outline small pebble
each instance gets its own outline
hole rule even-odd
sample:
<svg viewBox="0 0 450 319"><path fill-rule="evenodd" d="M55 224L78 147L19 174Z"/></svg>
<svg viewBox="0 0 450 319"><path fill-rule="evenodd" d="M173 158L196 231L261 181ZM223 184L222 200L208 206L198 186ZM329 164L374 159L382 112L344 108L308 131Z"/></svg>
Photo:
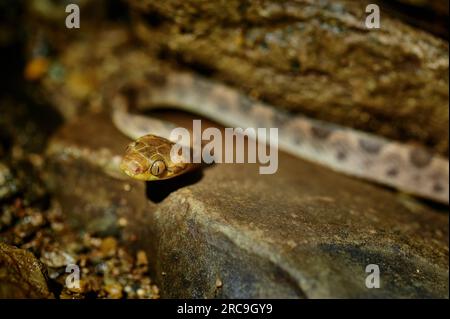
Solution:
<svg viewBox="0 0 450 319"><path fill-rule="evenodd" d="M75 259L69 254L65 252L58 249L53 249L55 250L48 251L44 251L40 259L43 263L50 267L55 268L63 267L64 266L75 263Z"/></svg>
<svg viewBox="0 0 450 319"><path fill-rule="evenodd" d="M122 217L118 219L118 224L120 227L124 227L128 225L128 220L126 218Z"/></svg>
<svg viewBox="0 0 450 319"><path fill-rule="evenodd" d="M151 287L152 291L153 294L157 296L159 295L159 289L156 285L152 285Z"/></svg>
<svg viewBox="0 0 450 319"><path fill-rule="evenodd" d="M123 287L118 283L110 283L112 284L107 284L104 288L106 292L108 297L114 299L118 299L122 298L123 294Z"/></svg>
<svg viewBox="0 0 450 319"><path fill-rule="evenodd" d="M49 60L44 57L38 57L28 61L28 62L25 67L24 72L24 76L26 80L31 81L37 80L41 78L47 71L49 66Z"/></svg>
<svg viewBox="0 0 450 319"><path fill-rule="evenodd" d="M112 256L115 254L117 247L117 240L113 237L106 237L106 238L102 240L101 244L100 249L103 254L107 256Z"/></svg>
<svg viewBox="0 0 450 319"><path fill-rule="evenodd" d="M62 223L56 222L51 224L51 228L56 232L61 232L64 228L64 224Z"/></svg>
<svg viewBox="0 0 450 319"><path fill-rule="evenodd" d="M143 266L148 264L148 260L145 251L140 250L137 254L137 265L139 266Z"/></svg>
<svg viewBox="0 0 450 319"><path fill-rule="evenodd" d="M137 291L137 295L142 298L143 297L145 296L145 290L141 288L140 287Z"/></svg>

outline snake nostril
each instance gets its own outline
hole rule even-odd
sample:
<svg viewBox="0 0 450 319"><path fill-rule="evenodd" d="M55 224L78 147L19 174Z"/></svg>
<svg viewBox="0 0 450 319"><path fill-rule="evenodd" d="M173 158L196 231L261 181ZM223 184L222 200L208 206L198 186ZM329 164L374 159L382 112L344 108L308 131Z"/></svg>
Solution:
<svg viewBox="0 0 450 319"><path fill-rule="evenodd" d="M142 172L142 169L140 165L134 160L125 160L123 163L123 168L127 171L133 174L138 174Z"/></svg>
<svg viewBox="0 0 450 319"><path fill-rule="evenodd" d="M142 173L143 170L142 169L140 166L137 166L133 168L134 173L137 174Z"/></svg>

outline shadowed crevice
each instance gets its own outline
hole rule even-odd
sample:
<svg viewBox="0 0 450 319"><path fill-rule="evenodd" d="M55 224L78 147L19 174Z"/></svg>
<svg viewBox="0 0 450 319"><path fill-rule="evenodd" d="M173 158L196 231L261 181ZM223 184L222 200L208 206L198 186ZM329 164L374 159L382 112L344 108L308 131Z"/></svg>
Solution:
<svg viewBox="0 0 450 319"><path fill-rule="evenodd" d="M179 189L196 183L200 181L203 177L203 173L201 169L196 170L170 179L165 180L146 182L146 197L154 203L158 203L162 201L167 197L173 192Z"/></svg>

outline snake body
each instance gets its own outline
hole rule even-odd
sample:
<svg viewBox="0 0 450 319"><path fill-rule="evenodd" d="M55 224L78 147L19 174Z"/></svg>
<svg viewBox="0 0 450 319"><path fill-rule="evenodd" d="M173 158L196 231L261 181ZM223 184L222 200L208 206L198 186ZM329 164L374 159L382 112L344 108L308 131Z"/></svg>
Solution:
<svg viewBox="0 0 450 319"><path fill-rule="evenodd" d="M277 127L279 131L278 145L280 149L299 157L328 167L336 171L392 187L410 194L447 204L449 203L449 163L448 159L415 145L393 141L382 137L333 124L308 118L298 114L294 114L253 99L228 86L188 73L172 73L162 77L149 76L149 85L139 91L135 104L142 108L166 105L184 110L210 119L228 127L254 128L263 127ZM166 144L172 142L167 140L174 125L166 122L128 113L124 107L116 107L113 116L114 123L124 133L134 139L150 134L154 137L144 139L147 143L160 137L165 139L158 143ZM142 161L147 160L145 167L150 172L147 180L159 179L151 174L154 152L149 155L147 147L145 154L139 155ZM125 164L131 164L130 154L139 152L135 142L127 151ZM175 176L191 168L187 166L168 176ZM128 171L129 176L136 177L132 172ZM164 165L171 170L170 164ZM167 152L162 157L167 158Z"/></svg>

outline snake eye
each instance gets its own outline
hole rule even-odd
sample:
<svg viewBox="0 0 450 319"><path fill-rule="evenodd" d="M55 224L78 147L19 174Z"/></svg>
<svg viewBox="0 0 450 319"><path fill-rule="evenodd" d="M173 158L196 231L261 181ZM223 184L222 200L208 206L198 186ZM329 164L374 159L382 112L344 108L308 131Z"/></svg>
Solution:
<svg viewBox="0 0 450 319"><path fill-rule="evenodd" d="M151 174L155 176L159 176L162 172L163 173L166 168L164 161L160 160L158 160L154 162L151 167Z"/></svg>

